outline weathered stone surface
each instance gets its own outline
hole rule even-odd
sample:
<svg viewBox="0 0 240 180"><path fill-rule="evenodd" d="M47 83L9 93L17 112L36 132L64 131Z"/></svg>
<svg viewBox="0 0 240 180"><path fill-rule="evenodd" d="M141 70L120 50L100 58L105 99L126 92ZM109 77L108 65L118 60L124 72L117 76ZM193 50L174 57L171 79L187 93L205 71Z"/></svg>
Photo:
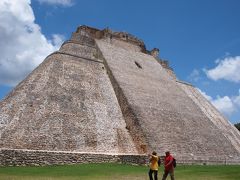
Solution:
<svg viewBox="0 0 240 180"><path fill-rule="evenodd" d="M132 52L116 45L116 43L109 43L104 39L100 39L97 43L110 70L123 95L133 112L134 119L137 119L139 127L144 135L147 146L152 150L156 149L163 153L167 150L172 151L178 159L191 154L195 158L202 159L214 157L217 159L238 159L239 155L240 141L240 134L219 114L211 119L202 109L202 107L215 109L211 104L198 104L190 97L188 92L182 90L175 78L172 78L164 68L151 56L138 52L132 53ZM221 120L225 122L217 126L210 119ZM136 66L135 62L138 62L142 68ZM203 98L198 92L198 96ZM230 129L227 134L226 129ZM133 139L135 133L132 133ZM225 129L223 132L221 129Z"/></svg>
<svg viewBox="0 0 240 180"><path fill-rule="evenodd" d="M0 147L4 148L23 149L57 150L64 151L94 152L125 153L137 153L136 148L126 128L126 124L123 117L111 84L101 59L97 59L95 48L72 43L64 44L59 53L55 53L51 55L21 83L10 94L0 105L0 119L1 123L0 136Z"/></svg>
<svg viewBox="0 0 240 180"><path fill-rule="evenodd" d="M0 165L37 165L94 162L124 162L141 164L146 161L146 156L139 155L155 150L162 155L166 150L170 150L178 160L178 163L221 164L240 164L240 133L193 87L177 80L173 71L169 66L167 61L159 59L156 52L146 50L144 43L130 34L121 32L113 32L108 29L100 30L81 25L72 36L70 40L65 42L58 52L53 53L8 95L0 104Z"/></svg>
<svg viewBox="0 0 240 180"><path fill-rule="evenodd" d="M56 165L67 164L90 163L120 163L129 164L146 165L148 162L148 157L144 155L128 154L117 154L97 153L99 154L93 153L75 152L53 151L30 150L5 149L0 149L0 166L33 166Z"/></svg>
<svg viewBox="0 0 240 180"><path fill-rule="evenodd" d="M240 153L240 140L239 135L240 137L240 132L235 128L234 127L229 121L224 118L224 116L219 113L219 111L206 100L197 89L190 85L179 81L178 80L178 84L186 93L198 106L202 111L208 118L218 129L230 142L239 153Z"/></svg>

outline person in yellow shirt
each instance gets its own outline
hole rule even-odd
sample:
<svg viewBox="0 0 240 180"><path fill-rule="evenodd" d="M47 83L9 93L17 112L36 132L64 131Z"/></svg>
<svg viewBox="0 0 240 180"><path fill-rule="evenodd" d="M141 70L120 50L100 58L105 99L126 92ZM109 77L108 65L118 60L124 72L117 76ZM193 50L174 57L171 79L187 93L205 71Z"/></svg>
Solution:
<svg viewBox="0 0 240 180"><path fill-rule="evenodd" d="M149 159L150 163L149 165L150 169L148 175L149 173L149 179L152 180L153 180L152 174L154 174L154 180L158 180L158 163L159 157L158 157L156 152L154 150L150 156L149 154Z"/></svg>

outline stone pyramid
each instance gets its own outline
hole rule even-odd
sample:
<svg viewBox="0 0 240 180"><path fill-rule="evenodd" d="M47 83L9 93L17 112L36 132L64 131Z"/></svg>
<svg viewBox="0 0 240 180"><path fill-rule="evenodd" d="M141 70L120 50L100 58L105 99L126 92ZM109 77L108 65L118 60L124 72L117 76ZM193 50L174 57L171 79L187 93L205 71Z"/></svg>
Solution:
<svg viewBox="0 0 240 180"><path fill-rule="evenodd" d="M114 32L109 29L101 30L86 26L80 26L70 39L61 46L60 50L51 54L10 93L0 104L0 149L5 150L36 150L60 152L79 152L99 154L103 153L116 154L131 154L136 155L150 153L153 149L163 155L166 150L170 150L179 161L183 163L195 162L212 163L223 163L240 164L240 132L214 108L198 91L195 87L190 84L178 80L166 61L159 59L158 54L159 50L155 48L149 52L145 47L144 42L130 34L123 32Z"/></svg>

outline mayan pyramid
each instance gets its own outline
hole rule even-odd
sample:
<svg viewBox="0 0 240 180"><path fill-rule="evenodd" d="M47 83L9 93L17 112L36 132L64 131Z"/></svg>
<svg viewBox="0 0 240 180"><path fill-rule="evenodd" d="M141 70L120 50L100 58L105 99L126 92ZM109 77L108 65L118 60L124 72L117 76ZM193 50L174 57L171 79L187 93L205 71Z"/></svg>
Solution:
<svg viewBox="0 0 240 180"><path fill-rule="evenodd" d="M72 35L71 39L63 43L59 51L52 53L11 92L0 104L0 149L9 149L38 150L56 151L124 154L145 154L155 150L163 155L166 150L170 150L178 160L185 161L192 159L196 161L232 162L240 163L240 134L235 127L218 112L198 91L195 87L190 84L178 80L173 71L169 66L168 62L159 58L157 47L150 51L146 49L143 41L125 32L114 32L109 29L100 30L86 26L80 26Z"/></svg>

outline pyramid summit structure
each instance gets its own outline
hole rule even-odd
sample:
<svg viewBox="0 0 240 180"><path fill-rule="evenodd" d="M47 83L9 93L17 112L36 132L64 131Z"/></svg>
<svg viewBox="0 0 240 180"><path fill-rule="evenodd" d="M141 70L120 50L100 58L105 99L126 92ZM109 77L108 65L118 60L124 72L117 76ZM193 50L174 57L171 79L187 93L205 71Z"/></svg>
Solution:
<svg viewBox="0 0 240 180"><path fill-rule="evenodd" d="M107 28L102 30L86 26L80 26L72 35L71 39L63 43L59 51L52 53L11 92L0 104L0 164L4 165L25 163L33 161L29 164L44 163L51 159L52 164L65 163L70 159L75 162L89 162L88 158L95 162L99 154L109 162L107 154L126 161L143 156L154 150L163 155L165 151L170 150L179 162L185 163L240 164L240 132L214 108L201 94L195 87L190 84L178 80L173 71L169 66L168 62L159 58L159 51L156 47L152 51L147 50L143 41L126 32L114 32ZM60 162L60 158L66 158Z"/></svg>

